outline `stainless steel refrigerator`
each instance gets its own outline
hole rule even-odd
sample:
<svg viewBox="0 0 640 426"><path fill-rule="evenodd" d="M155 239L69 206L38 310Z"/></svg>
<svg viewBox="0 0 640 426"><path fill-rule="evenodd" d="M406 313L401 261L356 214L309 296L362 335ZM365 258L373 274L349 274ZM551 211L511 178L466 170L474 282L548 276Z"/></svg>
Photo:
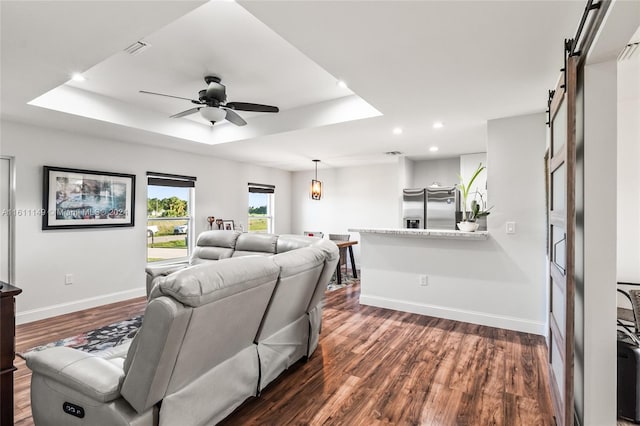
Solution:
<svg viewBox="0 0 640 426"><path fill-rule="evenodd" d="M425 229L425 188L417 188L415 189L403 189L403 223L402 228L420 229Z"/></svg>
<svg viewBox="0 0 640 426"><path fill-rule="evenodd" d="M426 188L426 229L433 229L456 230L456 212L458 209L458 192L455 186L446 187L443 186L439 187L430 187Z"/></svg>

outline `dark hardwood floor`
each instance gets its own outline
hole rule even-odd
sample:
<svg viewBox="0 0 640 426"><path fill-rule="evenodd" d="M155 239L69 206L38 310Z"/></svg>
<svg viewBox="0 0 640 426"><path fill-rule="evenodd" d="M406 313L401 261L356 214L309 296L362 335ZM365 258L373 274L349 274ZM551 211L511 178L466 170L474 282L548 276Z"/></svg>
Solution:
<svg viewBox="0 0 640 426"><path fill-rule="evenodd" d="M260 397L249 400L224 421L224 425L264 424L269 425L299 424L364 425L392 424L413 425L554 425L547 381L546 348L542 337L528 334L359 305L359 287L355 285L327 294L320 345L308 362L299 362L268 387ZM17 327L17 345L19 351L134 316L144 310L144 298L129 301L24 325ZM20 360L16 377L16 425L32 425L29 395L30 372Z"/></svg>
<svg viewBox="0 0 640 426"><path fill-rule="evenodd" d="M146 302L146 296L116 303L30 323L16 326L16 352L24 352L31 348L85 332L144 313ZM34 425L31 415L30 390L31 371L26 367L25 361L16 356L15 366L19 369L15 372L14 393L15 406L14 411L14 422L16 426Z"/></svg>

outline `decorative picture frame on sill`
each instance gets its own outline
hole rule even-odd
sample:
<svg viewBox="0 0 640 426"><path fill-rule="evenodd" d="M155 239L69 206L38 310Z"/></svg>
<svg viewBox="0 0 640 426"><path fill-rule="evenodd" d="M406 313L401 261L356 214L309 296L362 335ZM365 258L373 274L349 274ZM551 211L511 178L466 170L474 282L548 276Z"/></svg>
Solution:
<svg viewBox="0 0 640 426"><path fill-rule="evenodd" d="M135 175L129 174L107 172L47 166L43 166L43 217L42 230L95 228L102 227L133 227L135 214Z"/></svg>
<svg viewBox="0 0 640 426"><path fill-rule="evenodd" d="M227 230L235 230L234 223L234 221L232 220L223 220L223 225L222 229Z"/></svg>

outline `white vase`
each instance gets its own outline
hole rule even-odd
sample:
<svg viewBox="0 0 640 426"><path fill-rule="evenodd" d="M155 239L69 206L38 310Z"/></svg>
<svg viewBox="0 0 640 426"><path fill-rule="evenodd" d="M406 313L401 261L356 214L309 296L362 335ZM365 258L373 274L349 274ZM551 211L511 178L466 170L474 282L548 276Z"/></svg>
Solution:
<svg viewBox="0 0 640 426"><path fill-rule="evenodd" d="M459 230L466 232L473 232L477 230L479 226L479 223L473 222L463 221L456 224L458 225Z"/></svg>

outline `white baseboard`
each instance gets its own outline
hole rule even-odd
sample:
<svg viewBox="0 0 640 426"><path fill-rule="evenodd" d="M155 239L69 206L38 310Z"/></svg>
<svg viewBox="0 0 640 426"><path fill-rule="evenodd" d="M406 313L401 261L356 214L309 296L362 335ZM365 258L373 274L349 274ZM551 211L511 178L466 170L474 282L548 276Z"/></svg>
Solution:
<svg viewBox="0 0 640 426"><path fill-rule="evenodd" d="M66 303L54 305L16 313L16 324L23 324L73 312L117 302L139 297L146 295L146 287L141 287L135 289L118 292L100 296L93 297Z"/></svg>
<svg viewBox="0 0 640 426"><path fill-rule="evenodd" d="M546 336L546 328L544 323L527 320L519 318L489 314L485 313L440 306L418 303L401 300L375 296L360 295L360 304L419 314L482 325L541 335Z"/></svg>

